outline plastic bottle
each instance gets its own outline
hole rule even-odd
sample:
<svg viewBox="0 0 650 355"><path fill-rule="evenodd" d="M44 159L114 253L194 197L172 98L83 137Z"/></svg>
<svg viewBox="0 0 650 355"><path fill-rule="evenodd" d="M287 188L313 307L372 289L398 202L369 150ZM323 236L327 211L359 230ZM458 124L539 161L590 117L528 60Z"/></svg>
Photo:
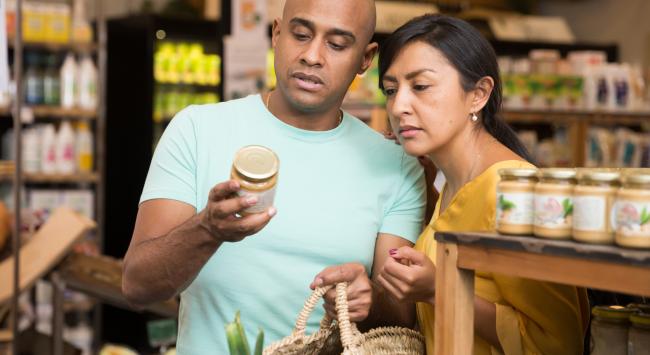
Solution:
<svg viewBox="0 0 650 355"><path fill-rule="evenodd" d="M97 71L92 59L88 55L84 55L79 65L78 78L78 103L80 107L90 110L95 110L97 105L97 96L96 92L97 82Z"/></svg>
<svg viewBox="0 0 650 355"><path fill-rule="evenodd" d="M73 42L78 43L88 43L92 41L93 34L92 29L89 23L86 19L85 10L85 0L75 0L73 4L72 32L72 38Z"/></svg>
<svg viewBox="0 0 650 355"><path fill-rule="evenodd" d="M56 171L61 174L73 174L76 170L75 139L75 135L71 125L68 121L64 121L59 129L56 139Z"/></svg>
<svg viewBox="0 0 650 355"><path fill-rule="evenodd" d="M69 53L66 57L60 71L60 83L61 93L60 97L61 101L61 106L65 108L71 108L76 105L77 79L76 81L77 73L77 63L72 53Z"/></svg>
<svg viewBox="0 0 650 355"><path fill-rule="evenodd" d="M60 83L60 77L58 72L57 63L58 61L56 55L52 54L47 57L47 65L46 70L44 76L44 104L49 105L56 106L60 105L60 96L61 92Z"/></svg>
<svg viewBox="0 0 650 355"><path fill-rule="evenodd" d="M41 169L41 141L38 128L26 128L23 134L22 147L22 156L23 168L26 173L38 173Z"/></svg>
<svg viewBox="0 0 650 355"><path fill-rule="evenodd" d="M80 122L77 129L76 142L77 164L77 168L79 172L88 173L92 171L93 167L93 136L86 122Z"/></svg>
<svg viewBox="0 0 650 355"><path fill-rule="evenodd" d="M27 64L27 68L25 74L25 102L30 105L39 105L43 104L44 98L44 80L43 73L40 67L40 57L35 53L28 53L26 60Z"/></svg>
<svg viewBox="0 0 650 355"><path fill-rule="evenodd" d="M57 137L54 125L52 124L47 124L42 128L41 135L41 172L47 174L53 174L57 172L56 145Z"/></svg>

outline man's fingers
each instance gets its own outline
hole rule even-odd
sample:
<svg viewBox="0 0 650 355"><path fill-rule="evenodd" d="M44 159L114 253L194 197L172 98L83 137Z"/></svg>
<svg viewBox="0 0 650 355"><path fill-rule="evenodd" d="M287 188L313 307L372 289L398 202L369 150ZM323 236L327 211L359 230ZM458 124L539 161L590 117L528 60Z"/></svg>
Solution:
<svg viewBox="0 0 650 355"><path fill-rule="evenodd" d="M247 208L254 206L258 203L258 198L254 196L246 196L244 197L237 197L225 198L218 201L214 201L210 202L209 210L212 218L217 219L223 219L233 215L241 212Z"/></svg>
<svg viewBox="0 0 650 355"><path fill-rule="evenodd" d="M238 184L236 181L231 180L229 181L223 182L216 185L210 190L209 197L209 201L219 201L226 198L240 190L239 182Z"/></svg>
<svg viewBox="0 0 650 355"><path fill-rule="evenodd" d="M273 207L265 212L250 215L240 218L227 218L218 223L216 227L218 233L222 235L230 237L232 239L240 239L255 234L267 225L276 213Z"/></svg>

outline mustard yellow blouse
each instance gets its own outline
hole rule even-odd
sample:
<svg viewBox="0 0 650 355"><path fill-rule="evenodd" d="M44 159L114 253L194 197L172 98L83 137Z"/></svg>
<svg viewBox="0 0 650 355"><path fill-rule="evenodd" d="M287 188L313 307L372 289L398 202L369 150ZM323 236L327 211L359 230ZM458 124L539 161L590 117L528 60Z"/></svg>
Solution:
<svg viewBox="0 0 650 355"><path fill-rule="evenodd" d="M580 288L477 271L475 275L475 295L496 304L496 323L498 338L506 355L531 354L582 354L584 332L587 325L589 314L589 307L585 290ZM498 169L505 168L532 167L528 162L510 160L496 163L460 189L444 212L440 214L440 198L431 222L425 229L417 241L415 249L424 252L435 264L436 252L435 231L495 231L496 203L496 186L499 180ZM417 314L420 328L426 339L427 354L434 354L434 307L423 303L417 303ZM502 353L480 337L475 336L474 353L482 355Z"/></svg>

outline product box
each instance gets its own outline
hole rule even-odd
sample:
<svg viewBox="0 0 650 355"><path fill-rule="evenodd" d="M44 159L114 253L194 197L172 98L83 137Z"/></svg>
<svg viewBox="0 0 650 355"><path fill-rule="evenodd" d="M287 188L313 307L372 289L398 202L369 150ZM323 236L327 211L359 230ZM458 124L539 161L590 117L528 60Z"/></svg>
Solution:
<svg viewBox="0 0 650 355"><path fill-rule="evenodd" d="M95 204L93 191L89 190L65 190L61 192L61 205L65 206L82 215L90 219L94 219L94 204Z"/></svg>

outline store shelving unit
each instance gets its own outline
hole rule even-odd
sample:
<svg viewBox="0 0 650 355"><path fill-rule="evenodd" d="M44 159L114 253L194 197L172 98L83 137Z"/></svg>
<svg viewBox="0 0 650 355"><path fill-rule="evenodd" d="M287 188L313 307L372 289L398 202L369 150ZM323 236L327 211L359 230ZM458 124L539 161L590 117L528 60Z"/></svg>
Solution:
<svg viewBox="0 0 650 355"><path fill-rule="evenodd" d="M436 346L435 355L448 355L471 354L474 336L474 274L476 270L512 275L518 277L645 296L650 296L650 250L636 250L606 245L589 245L569 241L547 240L531 237L514 237L491 234L469 233L436 233L437 249L436 276L436 304L435 327Z"/></svg>
<svg viewBox="0 0 650 355"><path fill-rule="evenodd" d="M106 111L105 107L106 49L106 26L103 9L103 0L89 0L97 2L96 11L96 41L92 43L36 43L23 41L23 0L16 0L15 37L8 42L10 55L13 59L13 75L16 85L16 94L11 107L0 107L0 120L11 118L14 131L13 145L15 162L4 162L0 177L1 182L11 182L13 186L14 219L13 224L13 243L12 243L14 266L13 294L11 306L11 331L2 331L2 341L12 343L12 354L19 354L16 344L18 325L16 320L20 287L20 263L21 237L20 239L22 202L21 190L24 185L38 185L42 187L55 188L62 184L83 187L92 185L95 195L95 217L97 224L96 232L99 250L103 249L104 197L104 171ZM24 52L34 51L60 54L70 52L77 54L90 54L97 64L98 73L97 96L97 110L74 109L46 106L27 106L24 102ZM38 120L88 120L93 122L95 142L93 162L95 169L92 173L60 174L35 174L22 172L22 128ZM7 165L11 166L8 170Z"/></svg>

